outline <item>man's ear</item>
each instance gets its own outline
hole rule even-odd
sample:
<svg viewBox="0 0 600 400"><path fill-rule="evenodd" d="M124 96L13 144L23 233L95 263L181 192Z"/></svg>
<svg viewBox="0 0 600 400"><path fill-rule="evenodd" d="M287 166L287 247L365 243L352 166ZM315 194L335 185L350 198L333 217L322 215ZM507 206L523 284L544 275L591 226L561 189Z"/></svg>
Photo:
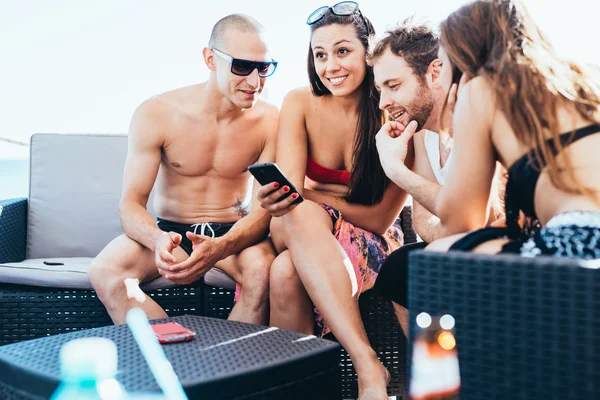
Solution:
<svg viewBox="0 0 600 400"><path fill-rule="evenodd" d="M202 52L205 63L209 69L211 71L215 71L216 69L214 52L209 48L208 47L204 47Z"/></svg>
<svg viewBox="0 0 600 400"><path fill-rule="evenodd" d="M427 73L430 77L432 85L433 86L439 85L439 79L441 71L442 65L441 61L442 60L436 59L430 63L428 68Z"/></svg>

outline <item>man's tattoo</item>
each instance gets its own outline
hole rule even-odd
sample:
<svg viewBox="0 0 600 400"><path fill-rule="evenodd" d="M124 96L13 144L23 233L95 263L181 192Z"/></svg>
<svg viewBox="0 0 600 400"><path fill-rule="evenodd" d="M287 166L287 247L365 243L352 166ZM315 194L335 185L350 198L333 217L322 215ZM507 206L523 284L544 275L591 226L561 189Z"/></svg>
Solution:
<svg viewBox="0 0 600 400"><path fill-rule="evenodd" d="M240 217L244 217L248 215L248 211L246 207L247 207L237 196L236 198L236 203L232 205L233 208L237 213Z"/></svg>

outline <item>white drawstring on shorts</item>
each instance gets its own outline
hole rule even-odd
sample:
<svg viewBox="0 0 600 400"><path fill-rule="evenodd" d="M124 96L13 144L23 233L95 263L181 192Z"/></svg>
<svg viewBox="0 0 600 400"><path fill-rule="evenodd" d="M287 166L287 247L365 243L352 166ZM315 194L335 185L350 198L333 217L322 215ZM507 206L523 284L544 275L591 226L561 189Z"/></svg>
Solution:
<svg viewBox="0 0 600 400"><path fill-rule="evenodd" d="M212 227L210 223L201 223L199 224L193 224L190 226L194 228L193 234L197 234L197 230L199 226L200 227L200 231L199 235L204 236L208 236L205 232L205 231L207 227L211 234L210 238L214 238L215 236L215 232Z"/></svg>

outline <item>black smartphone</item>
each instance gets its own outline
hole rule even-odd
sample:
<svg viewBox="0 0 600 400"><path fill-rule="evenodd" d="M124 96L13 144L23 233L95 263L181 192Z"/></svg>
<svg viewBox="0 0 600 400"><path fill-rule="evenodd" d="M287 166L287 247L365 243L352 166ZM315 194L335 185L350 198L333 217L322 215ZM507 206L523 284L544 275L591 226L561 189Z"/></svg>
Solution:
<svg viewBox="0 0 600 400"><path fill-rule="evenodd" d="M259 183L263 186L273 182L278 182L281 188L286 185L290 187L290 191L278 199L277 202L282 200L294 193L298 193L298 198L290 204L296 204L301 203L304 199L294 186L284 175L280 170L275 163L268 162L268 163L255 164L248 167L249 172L254 176Z"/></svg>

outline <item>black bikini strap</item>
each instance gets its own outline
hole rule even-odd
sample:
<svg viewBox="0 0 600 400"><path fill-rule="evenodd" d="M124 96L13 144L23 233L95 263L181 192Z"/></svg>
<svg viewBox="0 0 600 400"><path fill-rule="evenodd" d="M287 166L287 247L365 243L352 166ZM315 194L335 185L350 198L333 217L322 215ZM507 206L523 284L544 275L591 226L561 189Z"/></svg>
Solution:
<svg viewBox="0 0 600 400"><path fill-rule="evenodd" d="M596 133L600 133L600 124L594 124L578 129L573 132L567 132L560 135L559 140L563 148L579 140ZM517 161L521 161L521 159L526 159L530 160L529 164L534 167L539 171L541 169L540 164L545 165L544 155L540 151L540 160L538 160L535 150L531 150L530 152L525 154ZM556 155L558 151L552 138L546 140L547 143L552 153ZM512 165L508 170L512 169ZM516 161L513 165L517 164Z"/></svg>
<svg viewBox="0 0 600 400"><path fill-rule="evenodd" d="M574 132L568 132L564 133L559 136L559 140L563 148L564 147L590 135L597 133L600 133L600 124L594 124L578 129ZM556 154L557 150L553 139L549 139L548 143L553 153Z"/></svg>

